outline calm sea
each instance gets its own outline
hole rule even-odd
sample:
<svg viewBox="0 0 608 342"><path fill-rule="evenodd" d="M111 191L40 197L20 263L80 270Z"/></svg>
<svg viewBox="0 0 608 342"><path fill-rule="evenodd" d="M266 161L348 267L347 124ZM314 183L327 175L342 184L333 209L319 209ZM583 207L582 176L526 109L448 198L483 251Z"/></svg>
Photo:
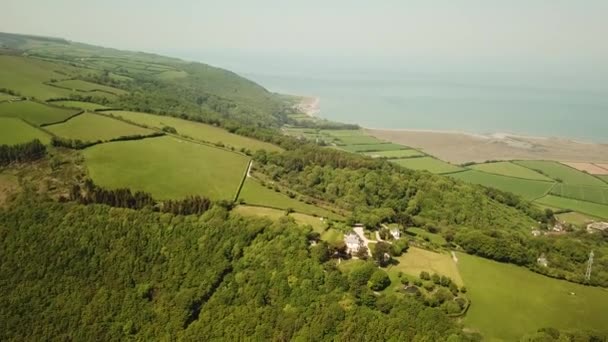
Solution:
<svg viewBox="0 0 608 342"><path fill-rule="evenodd" d="M538 136L561 137L594 142L608 143L608 88L601 88L608 83L589 84L571 81L566 78L542 78L523 81L516 76L502 77L473 77L469 75L392 75L385 77L365 75L282 75L246 73L244 75L272 91L286 93L320 97L321 117L342 122L354 123L373 128L447 130L486 134L499 132Z"/></svg>

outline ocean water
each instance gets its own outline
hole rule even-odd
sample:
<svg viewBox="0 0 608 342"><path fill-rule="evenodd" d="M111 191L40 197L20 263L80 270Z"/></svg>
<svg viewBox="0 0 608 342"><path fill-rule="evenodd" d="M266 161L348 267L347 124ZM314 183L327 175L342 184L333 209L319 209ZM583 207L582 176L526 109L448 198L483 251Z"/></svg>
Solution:
<svg viewBox="0 0 608 342"><path fill-rule="evenodd" d="M293 94L320 97L321 117L342 122L359 124L371 128L441 130L487 134L500 132L534 136L559 137L592 142L608 143L608 86L608 82L587 82L583 79L540 77L524 79L519 75L493 75L481 77L473 75L461 74L432 75L426 74L377 75L361 74L314 75L245 73L244 75L272 91Z"/></svg>

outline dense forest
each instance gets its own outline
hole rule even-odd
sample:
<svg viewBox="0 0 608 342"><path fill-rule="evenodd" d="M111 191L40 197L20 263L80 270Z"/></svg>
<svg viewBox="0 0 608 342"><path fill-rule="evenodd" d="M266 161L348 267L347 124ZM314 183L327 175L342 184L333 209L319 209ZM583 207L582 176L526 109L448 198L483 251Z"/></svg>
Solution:
<svg viewBox="0 0 608 342"><path fill-rule="evenodd" d="M28 162L36 160L42 158L46 155L46 146L41 143L38 139L23 144L11 145L0 145L0 166L5 166L17 162L21 163L24 162Z"/></svg>

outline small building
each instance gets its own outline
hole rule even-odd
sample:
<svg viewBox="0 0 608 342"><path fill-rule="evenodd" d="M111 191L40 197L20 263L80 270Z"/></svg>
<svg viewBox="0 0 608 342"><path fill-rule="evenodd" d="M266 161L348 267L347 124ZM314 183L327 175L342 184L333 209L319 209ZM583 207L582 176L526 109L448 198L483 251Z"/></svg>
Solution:
<svg viewBox="0 0 608 342"><path fill-rule="evenodd" d="M587 230L589 233L593 233L598 232L608 231L608 223L606 222L594 222L588 225L587 226Z"/></svg>
<svg viewBox="0 0 608 342"><path fill-rule="evenodd" d="M560 232L565 231L565 227L563 223L558 221L553 227L552 230L556 232Z"/></svg>
<svg viewBox="0 0 608 342"><path fill-rule="evenodd" d="M546 254L542 254L538 259L537 257L537 264L538 264L544 267L548 267L548 261L545 255Z"/></svg>
<svg viewBox="0 0 608 342"><path fill-rule="evenodd" d="M398 228L395 227L390 229L390 233L393 237L393 238L397 240L400 239L401 235L401 232L399 228Z"/></svg>
<svg viewBox="0 0 608 342"><path fill-rule="evenodd" d="M346 235L344 240L347 248L347 252L351 254L357 253L361 247L362 245L362 241L360 237L356 234L352 232Z"/></svg>
<svg viewBox="0 0 608 342"><path fill-rule="evenodd" d="M531 232L534 237L538 237L538 236L542 235L542 232L540 230L534 229L536 230L532 230Z"/></svg>

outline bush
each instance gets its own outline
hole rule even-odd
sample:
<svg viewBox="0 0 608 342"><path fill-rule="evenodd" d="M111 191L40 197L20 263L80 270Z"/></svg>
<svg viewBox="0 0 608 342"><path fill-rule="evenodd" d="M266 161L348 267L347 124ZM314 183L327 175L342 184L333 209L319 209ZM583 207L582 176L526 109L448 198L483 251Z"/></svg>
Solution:
<svg viewBox="0 0 608 342"><path fill-rule="evenodd" d="M387 273L381 269L377 269L372 275L369 281L368 285L371 289L375 291L379 291L383 290L390 285L391 282L389 277Z"/></svg>

